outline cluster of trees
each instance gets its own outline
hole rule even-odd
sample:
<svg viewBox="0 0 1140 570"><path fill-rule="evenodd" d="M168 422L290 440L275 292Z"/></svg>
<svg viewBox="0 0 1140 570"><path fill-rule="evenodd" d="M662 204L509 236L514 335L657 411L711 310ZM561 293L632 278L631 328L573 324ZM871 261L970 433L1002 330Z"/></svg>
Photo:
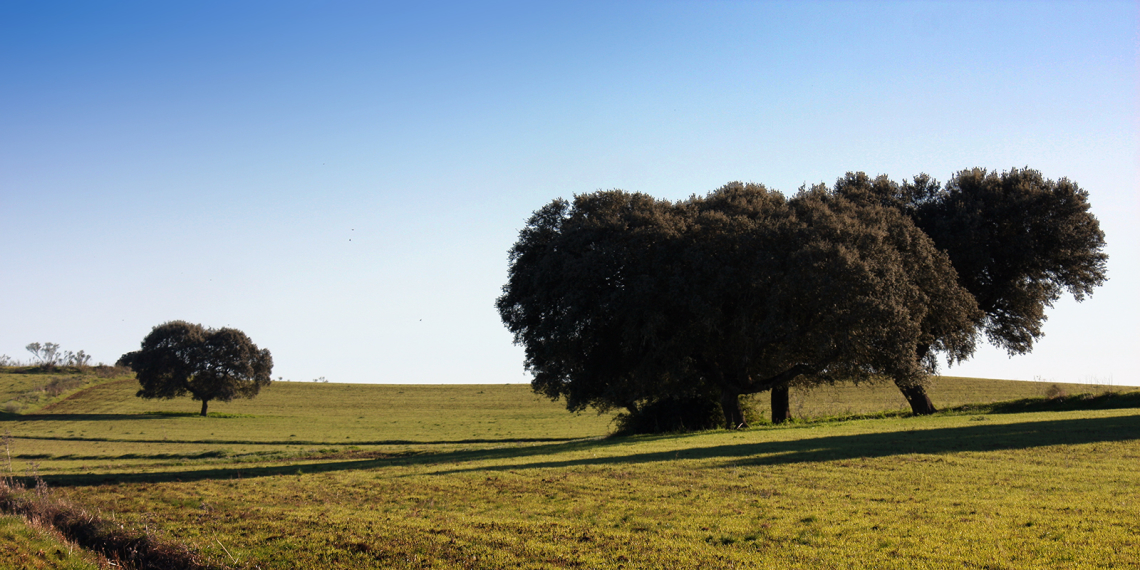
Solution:
<svg viewBox="0 0 1140 570"><path fill-rule="evenodd" d="M972 356L979 334L1013 354L1028 352L1042 333L1045 311L1066 290L1080 301L1106 279L1103 234L1089 208L1086 192L1067 179L1048 180L1030 168L997 173L975 168L957 173L945 187L924 174L902 183L851 172L833 184L803 188L791 199L757 184L731 183L704 196L676 202L615 190L576 196L572 203L558 198L533 214L510 253L509 279L496 305L505 324L525 351L534 390L555 399L564 398L569 410L626 408L633 417L647 409L674 409L676 402L718 402L728 427L745 424L740 395L772 391L774 422L788 419L788 385L891 379L918 415L935 411L923 385L942 357L952 364Z"/></svg>
<svg viewBox="0 0 1140 570"><path fill-rule="evenodd" d="M201 401L201 415L206 417L209 400L229 402L236 398L251 398L257 395L261 388L270 384L273 361L268 349L260 349L240 330L229 328L214 329L183 321L172 321L154 327L142 341L140 350L124 354L116 364L129 367L135 372L141 388L136 395L143 398L170 399L190 394L193 400Z"/></svg>
<svg viewBox="0 0 1140 570"><path fill-rule="evenodd" d="M48 342L43 343L33 342L24 347L33 355L35 365L43 368L51 369L61 365L81 367L90 365L91 356L87 354L82 350L75 352L61 350L60 344ZM14 362L5 355L0 358L0 362Z"/></svg>

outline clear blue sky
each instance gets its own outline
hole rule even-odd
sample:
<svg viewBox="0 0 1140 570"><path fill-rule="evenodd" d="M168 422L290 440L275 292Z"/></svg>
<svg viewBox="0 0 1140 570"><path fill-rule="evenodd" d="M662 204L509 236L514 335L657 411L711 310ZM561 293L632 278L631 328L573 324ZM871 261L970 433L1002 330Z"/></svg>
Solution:
<svg viewBox="0 0 1140 570"><path fill-rule="evenodd" d="M275 375L304 382L320 376L339 382L430 383L526 383L522 358L492 306L506 278L507 252L529 214L554 198L614 187L677 200L736 180L760 182L788 193L857 170L902 179L924 171L943 181L962 168L1035 167L1051 178L1070 177L1086 189L1108 239L1110 281L1085 303L1058 302L1033 355L1012 358L988 348L950 375L1140 384L1140 226L1138 7L1136 2L531 2L527 3L219 2L11 2L0 6L0 354L27 360L26 343L52 341L110 363L137 346L154 324L177 319L242 329L275 356Z"/></svg>

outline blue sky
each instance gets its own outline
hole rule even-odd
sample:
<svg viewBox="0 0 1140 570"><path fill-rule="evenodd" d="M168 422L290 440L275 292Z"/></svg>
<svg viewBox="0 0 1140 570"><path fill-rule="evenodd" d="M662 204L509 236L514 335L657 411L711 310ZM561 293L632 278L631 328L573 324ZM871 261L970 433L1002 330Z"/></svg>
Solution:
<svg viewBox="0 0 1140 570"><path fill-rule="evenodd" d="M275 355L275 376L301 381L412 383L527 382L521 356L492 306L506 277L507 252L530 213L554 198L615 187L678 200L738 179L786 191L858 170L902 179L924 171L943 181L962 168L1034 167L1050 178L1068 177L1084 187L1107 235L1110 281L1085 302L1059 301L1033 354L1011 358L992 348L946 373L987 377L1140 384L1140 254L1138 8L1136 2L635 2L500 3L204 2L16 2L0 4L0 309L0 353L26 360L26 343L52 341L112 363L159 323L175 319L240 328Z"/></svg>

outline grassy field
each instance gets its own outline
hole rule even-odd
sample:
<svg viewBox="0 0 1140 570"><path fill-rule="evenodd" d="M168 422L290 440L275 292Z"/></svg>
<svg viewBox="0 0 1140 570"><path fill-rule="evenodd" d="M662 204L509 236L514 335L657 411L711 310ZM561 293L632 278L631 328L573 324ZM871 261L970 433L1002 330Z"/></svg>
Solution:
<svg viewBox="0 0 1140 570"><path fill-rule="evenodd" d="M94 367L59 367L51 371L44 371L31 367L8 367L0 368L0 413L29 413L51 404L88 387L114 379L122 379L132 377L129 370L102 365Z"/></svg>
<svg viewBox="0 0 1140 570"><path fill-rule="evenodd" d="M21 517L0 515L0 568L47 570L95 570L99 568L98 561L94 555L77 548L63 540L57 534L39 527L27 525Z"/></svg>
<svg viewBox="0 0 1140 570"><path fill-rule="evenodd" d="M822 567L945 568L1081 568L1138 567L1140 547L1140 396L1118 396L1127 408L1005 413L982 407L919 418L898 416L667 436L606 438L611 418L590 413L574 415L518 386L383 386L276 383L255 400L211 405L219 417L195 418L196 402L138 400L131 380L101 382L28 415L1 415L0 430L10 431L13 471L39 472L58 493L122 523L187 544L220 564L244 568L745 568ZM792 395L793 411L805 417L884 413L904 406L892 387L833 387ZM943 407L1043 396L1048 384L942 378L931 391L937 405ZM1057 386L1068 393L1096 390L1086 386ZM1044 403L1009 406L1003 409L1031 409Z"/></svg>

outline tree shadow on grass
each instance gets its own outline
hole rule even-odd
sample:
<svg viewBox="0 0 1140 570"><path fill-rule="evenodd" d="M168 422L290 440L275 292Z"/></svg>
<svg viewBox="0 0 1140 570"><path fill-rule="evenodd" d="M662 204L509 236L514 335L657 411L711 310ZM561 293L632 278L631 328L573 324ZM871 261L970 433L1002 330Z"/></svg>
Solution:
<svg viewBox="0 0 1140 570"><path fill-rule="evenodd" d="M354 470L368 470L399 466L446 464L513 458L560 453L577 449L587 449L619 443L612 440L598 439L479 450L466 450L435 453L424 453L416 451L398 452L378 458L336 461L322 461L314 456L300 457L296 461L283 465L261 466L230 466L214 469L200 469L177 471L59 475L45 475L40 478L51 486L76 486L115 483L151 482L183 482L216 479L250 478L279 475L308 474ZM24 481L31 485L35 481Z"/></svg>
<svg viewBox="0 0 1140 570"><path fill-rule="evenodd" d="M72 421L113 421L159 419L163 420L164 416L143 414L17 414L0 412L0 423L9 422Z"/></svg>
<svg viewBox="0 0 1140 570"><path fill-rule="evenodd" d="M293 438L282 440L205 439L152 439L132 437L64 436L38 434L34 435L14 435L13 439L21 439L55 441L167 444L251 445L282 446L297 445L320 446L435 445L480 444L551 443L572 441L577 438L560 437L518 438L470 438L450 440L413 440L403 439L330 441L324 440L301 440ZM134 414L29 414L25 415L0 412L0 428L4 422L39 422L48 421L71 422L95 421L159 420L179 417L200 418L199 413L165 412L146 412ZM260 416L212 413L204 421L215 420L259 418Z"/></svg>
<svg viewBox="0 0 1140 570"><path fill-rule="evenodd" d="M931 454L1027 449L1045 446L1140 440L1140 415L1022 422L1010 424L979 423L969 426L859 434L686 448L652 453L622 453L614 447L638 447L647 440L682 439L692 435L597 439L521 447L419 454L408 456L253 467L239 467L171 472L44 476L44 480L54 486L88 485L106 483L193 481L209 479L225 479L377 469L395 466L465 464L475 462L518 459L573 452L607 452L605 456L501 465L480 465L436 471L437 475L484 471L508 471L598 465L621 465L665 462L681 459L726 459L726 465L777 465L892 456L916 453Z"/></svg>
<svg viewBox="0 0 1140 570"><path fill-rule="evenodd" d="M982 404L969 404L953 407L946 411L950 412L967 413L974 412L1002 414L1036 412L1140 408L1140 391L1106 392L1098 394L1086 394L1063 395L1052 397L1027 398L1023 399Z"/></svg>
<svg viewBox="0 0 1140 570"><path fill-rule="evenodd" d="M512 438L494 439L478 438L451 440L347 440L330 441L324 440L265 440L261 441L234 439L157 439L72 436L30 435L13 435L12 439L21 440L67 441L80 442L123 443L154 444L167 445L172 444L270 446L333 446L337 447L360 446L395 446L419 445L428 446L466 444L505 444L567 442L578 438Z"/></svg>
<svg viewBox="0 0 1140 570"><path fill-rule="evenodd" d="M816 462L913 454L933 454L1028 449L1045 446L1140 440L1140 415L1040 421L1008 424L980 424L970 426L834 436L784 441L713 446L652 453L452 470L446 473L480 470L514 470L534 468L556 468L581 465L625 464L658 462L680 459L727 459L729 465L774 465ZM978 416L980 422L989 421L983 416Z"/></svg>
<svg viewBox="0 0 1140 570"><path fill-rule="evenodd" d="M150 420L157 419L190 418L207 420L218 419L259 419L265 416L245 414L232 414L221 412L209 412L207 419L202 417L199 412L181 412L150 411L137 413L101 414L57 413L41 413L19 414L0 412L0 422L61 422L94 421Z"/></svg>

